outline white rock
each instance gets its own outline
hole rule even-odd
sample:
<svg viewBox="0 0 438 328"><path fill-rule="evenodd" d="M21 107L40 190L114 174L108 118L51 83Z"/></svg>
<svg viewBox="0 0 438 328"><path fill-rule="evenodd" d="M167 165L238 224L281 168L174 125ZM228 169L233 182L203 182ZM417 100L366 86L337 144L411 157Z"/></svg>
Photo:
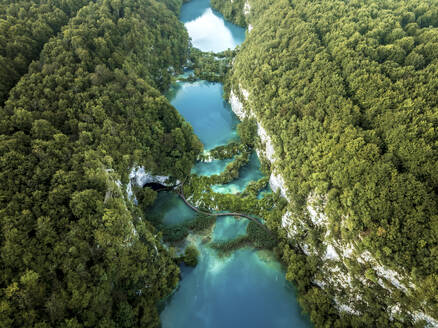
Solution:
<svg viewBox="0 0 438 328"><path fill-rule="evenodd" d="M310 216L310 218L313 224L319 226L327 226L328 222L328 219L323 210L325 206L325 201L323 196L317 195L311 192L307 198L307 205L306 207L308 212ZM317 206L320 206L321 200L322 202L322 209Z"/></svg>
<svg viewBox="0 0 438 328"><path fill-rule="evenodd" d="M289 200L286 193L287 191L283 177L272 172L270 176L269 183L269 184L271 188L274 192L277 192L277 190L280 190L280 194L285 198L288 200Z"/></svg>
<svg viewBox="0 0 438 328"><path fill-rule="evenodd" d="M273 143L270 137L267 133L266 131L260 123L257 123L257 132L262 142L265 146L265 152L266 158L272 163L276 162L275 161L275 152L274 148Z"/></svg>
<svg viewBox="0 0 438 328"><path fill-rule="evenodd" d="M339 311L348 313L356 315L360 315L361 313L358 311L354 309L350 306L346 304L342 304L338 302L336 302L337 306L339 310Z"/></svg>
<svg viewBox="0 0 438 328"><path fill-rule="evenodd" d="M241 92L245 100L248 101L249 97L249 93L246 89L242 88L241 87Z"/></svg>
<svg viewBox="0 0 438 328"><path fill-rule="evenodd" d="M250 24L248 24L248 32L251 32L253 30L253 26Z"/></svg>
<svg viewBox="0 0 438 328"><path fill-rule="evenodd" d="M328 244L326 248L326 252L324 258L326 260L330 260L339 261L340 259L340 258L335 248L330 244Z"/></svg>
<svg viewBox="0 0 438 328"><path fill-rule="evenodd" d="M287 231L287 234L289 238L292 238L298 234L297 226L293 221L292 214L290 211L286 211L286 212L282 217L282 222L281 224L283 228Z"/></svg>
<svg viewBox="0 0 438 328"><path fill-rule="evenodd" d="M418 311L411 313L415 321L419 321L423 320L427 322L427 326L425 327L438 327L438 320L435 319L421 311Z"/></svg>
<svg viewBox="0 0 438 328"><path fill-rule="evenodd" d="M306 244L301 244L300 246L302 250L305 255L309 256L313 254L310 249L310 246Z"/></svg>
<svg viewBox="0 0 438 328"><path fill-rule="evenodd" d="M229 102L230 102L232 110L241 121L244 119L245 119L246 115L244 110L243 105L240 101L236 94L235 94L233 90L231 90Z"/></svg>
<svg viewBox="0 0 438 328"><path fill-rule="evenodd" d="M244 5L243 12L244 10L244 14L245 16L249 15L251 8L250 4L249 4L248 0L247 0Z"/></svg>
<svg viewBox="0 0 438 328"><path fill-rule="evenodd" d="M328 221L327 216L319 211L314 207L310 205L308 205L307 207L308 213L309 211L310 218L313 224L319 226L324 226L327 222Z"/></svg>
<svg viewBox="0 0 438 328"><path fill-rule="evenodd" d="M324 281L314 280L313 279L312 283L318 286L323 289L326 287L326 283Z"/></svg>
<svg viewBox="0 0 438 328"><path fill-rule="evenodd" d="M397 304L393 306L389 306L387 309L387 313L388 311L391 320L394 319L394 315L396 315L400 313L401 312L400 305Z"/></svg>
<svg viewBox="0 0 438 328"><path fill-rule="evenodd" d="M371 264L373 269L379 277L383 278L387 280L395 287L400 290L404 292L408 292L408 288L401 282L402 276L397 272L391 269L387 268L380 264L376 260L369 251L364 251L357 259L361 264L367 263ZM385 288L383 281L380 285ZM415 286L410 284L410 288Z"/></svg>
<svg viewBox="0 0 438 328"><path fill-rule="evenodd" d="M343 257L347 257L350 258L352 256L354 249L353 245L349 244L350 245L346 245L343 247L341 247L342 255Z"/></svg>
<svg viewBox="0 0 438 328"><path fill-rule="evenodd" d="M287 211L282 217L282 226L283 228L287 228L293 224L293 222L291 217L292 215L290 211Z"/></svg>
<svg viewBox="0 0 438 328"><path fill-rule="evenodd" d="M141 187L149 183L159 183L167 186L171 185L167 182L170 176L165 176L153 175L150 173L145 171L144 167L138 167L132 169L130 174L129 176L130 180L134 180L137 185Z"/></svg>

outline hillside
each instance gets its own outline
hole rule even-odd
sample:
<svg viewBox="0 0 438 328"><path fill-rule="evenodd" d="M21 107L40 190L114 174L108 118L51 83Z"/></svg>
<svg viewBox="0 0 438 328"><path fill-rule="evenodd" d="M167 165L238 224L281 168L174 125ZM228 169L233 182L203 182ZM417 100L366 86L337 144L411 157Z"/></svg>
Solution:
<svg viewBox="0 0 438 328"><path fill-rule="evenodd" d="M141 166L150 173L170 176L174 179L186 176L202 146L187 124L159 91L167 88L173 71L179 71L186 60L188 37L176 15L181 3L171 2L165 4L152 0L131 0L117 1L97 0L82 7L57 36L45 43L39 58L30 65L28 71L11 91L4 107L0 109L0 267L0 327L158 327L158 317L156 304L173 290L178 280L179 269L160 242L160 236L128 198L126 188L130 171Z"/></svg>
<svg viewBox="0 0 438 328"><path fill-rule="evenodd" d="M436 2L411 0L357 1L282 1L255 0L244 3L222 1L221 8L247 8L246 21L250 32L235 61L232 74L228 80L234 110L241 117L255 117L259 124L260 147L271 170L271 186L280 191L290 204L282 219L269 224L284 236L284 260L289 264L288 277L299 284L301 302L317 326L375 326L438 323L438 208L437 204L438 168L438 135L436 129L438 121L438 7Z"/></svg>

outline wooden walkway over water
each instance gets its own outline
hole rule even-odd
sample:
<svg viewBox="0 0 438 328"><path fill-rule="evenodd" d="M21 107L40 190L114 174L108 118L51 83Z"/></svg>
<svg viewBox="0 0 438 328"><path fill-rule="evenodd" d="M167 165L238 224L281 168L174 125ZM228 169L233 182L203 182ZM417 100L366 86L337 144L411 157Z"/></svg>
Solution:
<svg viewBox="0 0 438 328"><path fill-rule="evenodd" d="M242 217L256 223L269 233L271 231L258 219L254 217L245 214L233 212L217 213L206 212L201 210L192 204L187 200L182 192L182 191L177 188L173 190L177 193L187 206L188 206L193 210L198 213L210 216L217 216L215 217L223 216L227 216Z"/></svg>

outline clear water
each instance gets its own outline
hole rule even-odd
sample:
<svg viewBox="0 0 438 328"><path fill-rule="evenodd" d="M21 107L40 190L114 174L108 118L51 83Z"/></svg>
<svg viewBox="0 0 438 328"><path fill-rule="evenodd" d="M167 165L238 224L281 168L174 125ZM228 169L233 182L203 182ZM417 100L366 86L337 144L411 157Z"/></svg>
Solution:
<svg viewBox="0 0 438 328"><path fill-rule="evenodd" d="M192 126L195 133L203 143L206 150L214 148L217 146L226 144L231 141L238 138L236 128L239 121L235 114L231 110L230 105L223 100L223 87L221 83L212 83L204 81L192 82L178 82L170 94L171 99L171 103Z"/></svg>
<svg viewBox="0 0 438 328"><path fill-rule="evenodd" d="M225 160L214 160L211 162L198 162L192 169L191 173L194 174L201 176L208 176L217 175L224 171L225 167L231 162L232 162L232 159L227 159Z"/></svg>
<svg viewBox="0 0 438 328"><path fill-rule="evenodd" d="M240 169L239 174L239 178L228 184L222 185L213 185L212 188L213 192L228 194L236 194L242 192L251 181L257 181L264 176L260 170L260 162L255 152L254 151L251 155L249 163L245 166Z"/></svg>
<svg viewBox="0 0 438 328"><path fill-rule="evenodd" d="M209 0L193 0L183 5L181 11L180 18L188 31L191 38L193 46L203 51L210 52L208 51L219 52L229 49L233 49L244 41L245 37L245 29L237 26L224 20L222 15L211 8Z"/></svg>
<svg viewBox="0 0 438 328"><path fill-rule="evenodd" d="M213 241L227 241L246 234L246 229L249 221L245 219L237 219L230 216L224 217L218 217L213 232L212 237Z"/></svg>
<svg viewBox="0 0 438 328"><path fill-rule="evenodd" d="M182 267L182 280L178 290L172 297L170 302L161 314L163 328L225 328L244 328L242 327L263 328L308 327L307 319L301 315L292 286L285 281L284 273L278 263L263 256L264 254L247 248L236 251L229 257L219 258L212 249L202 246L199 240L194 240L201 252L199 263L194 269Z"/></svg>
<svg viewBox="0 0 438 328"><path fill-rule="evenodd" d="M251 248L243 248L226 257L220 256L209 247L204 236L188 235L187 242L197 245L200 252L199 262L195 268L181 267L182 278L176 291L168 301L160 316L163 328L280 328L293 327L298 328L311 327L308 318L303 316L296 300L296 296L293 286L285 280L285 272L269 251L256 251ZM222 84L205 82L187 83L183 82L177 84L169 98L184 118L192 124L195 132L208 150L237 138L236 127L238 121L228 105L222 101ZM244 32L240 38L235 36L239 28L223 20L221 16L210 9L208 0L194 0L182 6L181 19L185 24L195 45L203 50L223 50L243 41ZM163 215L163 222L173 224L187 220L195 214L176 197L168 193L161 193L152 209L156 215ZM248 220L229 217L219 217L216 222L211 237L212 241L226 241L245 234ZM257 180L261 177L260 164L256 156L252 156L249 165L241 169L240 178L232 183L224 186L215 186L217 192L241 192L251 180ZM209 175L221 173L230 160L198 163L191 172L201 175Z"/></svg>
<svg viewBox="0 0 438 328"><path fill-rule="evenodd" d="M176 193L163 191L159 192L156 200L153 205L148 211L148 217L153 217L160 218L164 224L171 225L176 225L195 218L196 213L187 206L180 198Z"/></svg>

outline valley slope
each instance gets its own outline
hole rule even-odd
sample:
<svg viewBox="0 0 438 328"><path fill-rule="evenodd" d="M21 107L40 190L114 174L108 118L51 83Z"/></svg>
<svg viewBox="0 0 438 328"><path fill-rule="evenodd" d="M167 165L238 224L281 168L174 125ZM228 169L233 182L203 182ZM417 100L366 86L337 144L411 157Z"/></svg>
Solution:
<svg viewBox="0 0 438 328"><path fill-rule="evenodd" d="M230 13L244 7L248 29L248 36L234 62L233 70L227 82L233 107L239 118L254 117L258 120L259 152L271 169L271 186L287 198L289 205L282 218L267 223L283 237L283 259L288 265L288 278L297 282L301 293L301 303L317 326L381 326L438 325L438 215L437 197L438 175L436 162L438 158L437 118L438 90L438 8L436 2L412 1L283 1L253 0L249 1L221 1L217 8Z"/></svg>

